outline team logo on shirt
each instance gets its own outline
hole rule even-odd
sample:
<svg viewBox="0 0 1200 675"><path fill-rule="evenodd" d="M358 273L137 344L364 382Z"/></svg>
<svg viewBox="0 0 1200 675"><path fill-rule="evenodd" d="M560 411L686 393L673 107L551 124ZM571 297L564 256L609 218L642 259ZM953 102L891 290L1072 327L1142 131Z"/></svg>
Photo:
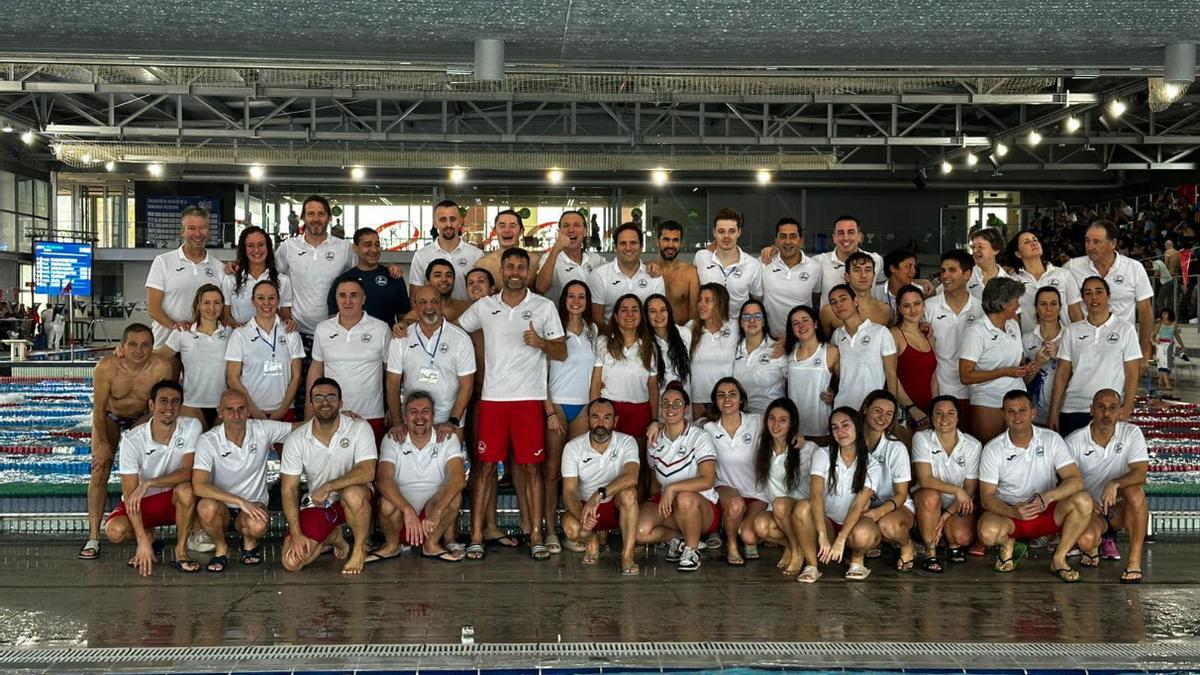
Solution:
<svg viewBox="0 0 1200 675"><path fill-rule="evenodd" d="M214 271L210 268L206 268L205 271L205 275L210 278L214 276Z"/></svg>
<svg viewBox="0 0 1200 675"><path fill-rule="evenodd" d="M1119 442L1114 446L1113 450L1114 454L1119 454L1122 452L1123 448L1123 444Z"/></svg>
<svg viewBox="0 0 1200 675"><path fill-rule="evenodd" d="M338 333L334 332L336 333L330 334L329 339L336 339L339 335L339 333Z"/></svg>
<svg viewBox="0 0 1200 675"><path fill-rule="evenodd" d="M1092 455L1095 453L1095 449L1093 448L1084 453L1084 456L1087 457Z"/></svg>
<svg viewBox="0 0 1200 675"><path fill-rule="evenodd" d="M487 447L484 441L480 440L477 445L477 454L481 456L486 453Z"/></svg>
<svg viewBox="0 0 1200 675"><path fill-rule="evenodd" d="M388 285L388 278L383 275L376 275L375 280L376 286L383 287Z"/></svg>
<svg viewBox="0 0 1200 675"><path fill-rule="evenodd" d="M1109 344L1116 344L1119 340L1119 336L1117 332L1113 332L1108 335L1106 339Z"/></svg>
<svg viewBox="0 0 1200 675"><path fill-rule="evenodd" d="M1123 275L1116 275L1113 279L1114 283L1117 284L1122 284L1124 283L1124 279Z"/></svg>
<svg viewBox="0 0 1200 675"><path fill-rule="evenodd" d="M324 255L324 259L329 262L330 262L334 261L335 257L334 253L331 251L327 251Z"/></svg>
<svg viewBox="0 0 1200 675"><path fill-rule="evenodd" d="M582 459L582 463L585 464L589 463L595 457L587 457Z"/></svg>
<svg viewBox="0 0 1200 675"><path fill-rule="evenodd" d="M648 288L647 287L649 282L645 279L640 279L638 282L638 287L642 289Z"/></svg>
<svg viewBox="0 0 1200 675"><path fill-rule="evenodd" d="M227 338L227 335L224 328L217 330L215 335L217 338L223 340Z"/></svg>
<svg viewBox="0 0 1200 675"><path fill-rule="evenodd" d="M449 345L447 344L441 344L439 348L439 352L442 353L447 353L449 349Z"/></svg>
<svg viewBox="0 0 1200 675"><path fill-rule="evenodd" d="M1045 454L1044 446L1038 445L1035 449L1035 455L1038 457L1043 457Z"/></svg>
<svg viewBox="0 0 1200 675"><path fill-rule="evenodd" d="M973 323L976 321L977 317L974 315L967 315L966 319L968 323Z"/></svg>
<svg viewBox="0 0 1200 675"><path fill-rule="evenodd" d="M345 449L349 447L350 443L348 439L346 438L342 438L339 444L341 448Z"/></svg>
<svg viewBox="0 0 1200 675"><path fill-rule="evenodd" d="M468 264L467 259L464 257L460 257L457 262L458 266L462 267L466 267Z"/></svg>
<svg viewBox="0 0 1200 675"><path fill-rule="evenodd" d="M730 329L726 327L727 328L723 328L720 334L722 338L726 338L730 337L731 333Z"/></svg>
<svg viewBox="0 0 1200 675"><path fill-rule="evenodd" d="M181 272L186 270L186 267L182 266L175 269L176 272Z"/></svg>
<svg viewBox="0 0 1200 675"><path fill-rule="evenodd" d="M528 310L527 310L522 313L522 319L527 321L532 319L532 312Z"/></svg>
<svg viewBox="0 0 1200 675"><path fill-rule="evenodd" d="M226 458L232 454L232 450L227 450L224 452L220 453L220 455L218 455L222 458Z"/></svg>
<svg viewBox="0 0 1200 675"><path fill-rule="evenodd" d="M965 458L961 457L957 457L956 459L955 457L955 462L961 467L965 467Z"/></svg>
<svg viewBox="0 0 1200 675"><path fill-rule="evenodd" d="M414 454L412 450L407 450L402 452L402 455L407 456Z"/></svg>
<svg viewBox="0 0 1200 675"><path fill-rule="evenodd" d="M741 278L742 274L742 269L740 268L735 268L733 272L731 274L732 277L737 278Z"/></svg>
<svg viewBox="0 0 1200 675"><path fill-rule="evenodd" d="M822 360L820 357L816 357L813 362L815 366L821 366L822 364Z"/></svg>
<svg viewBox="0 0 1200 675"><path fill-rule="evenodd" d="M1017 454L1013 454L1013 455L1008 456L1005 461L1011 461L1017 457L1018 456Z"/></svg>
<svg viewBox="0 0 1200 675"><path fill-rule="evenodd" d="M768 364L770 360L770 355L768 354L764 354L760 356L759 360L760 364Z"/></svg>
<svg viewBox="0 0 1200 675"><path fill-rule="evenodd" d="M371 333L366 333L361 336L360 340L365 344L369 343L373 340Z"/></svg>
<svg viewBox="0 0 1200 675"><path fill-rule="evenodd" d="M1053 279L1049 280L1049 285L1057 288L1060 284L1059 280L1055 278L1056 279Z"/></svg>
<svg viewBox="0 0 1200 675"><path fill-rule="evenodd" d="M808 281L810 278L810 274L806 271L801 271L798 276L801 281Z"/></svg>
<svg viewBox="0 0 1200 675"><path fill-rule="evenodd" d="M868 335L864 335L866 336L863 336L861 344L865 346L869 344L870 342L870 336Z"/></svg>
<svg viewBox="0 0 1200 675"><path fill-rule="evenodd" d="M742 436L742 439L741 439L743 443L748 444L751 442L752 436L748 433L747 433Z"/></svg>
<svg viewBox="0 0 1200 675"><path fill-rule="evenodd" d="M183 438L179 438L175 440L174 444L177 449L182 449L184 446L184 440Z"/></svg>
<svg viewBox="0 0 1200 675"><path fill-rule="evenodd" d="M258 448L257 444L256 442L252 442L248 448L248 452L252 454L256 452Z"/></svg>

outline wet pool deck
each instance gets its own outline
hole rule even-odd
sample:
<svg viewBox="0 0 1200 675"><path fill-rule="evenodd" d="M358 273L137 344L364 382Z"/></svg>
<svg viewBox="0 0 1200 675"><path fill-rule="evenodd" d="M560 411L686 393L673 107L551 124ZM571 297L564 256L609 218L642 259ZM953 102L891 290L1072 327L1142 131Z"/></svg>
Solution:
<svg viewBox="0 0 1200 675"><path fill-rule="evenodd" d="M1036 550L1011 576L994 573L986 560L974 559L941 575L895 572L888 557L870 564L874 571L867 583L846 583L831 567L815 586L784 579L774 567L779 549L765 549L763 559L735 569L714 558L693 574L681 574L659 557L641 559L642 577L620 578L613 554L594 567L580 565L580 555L565 552L548 562L534 562L518 551L493 549L484 562L446 563L412 556L370 565L360 577L343 577L339 563L329 555L302 573L287 573L278 566L279 542L268 542L266 565L246 568L235 561L224 574L184 575L162 564L146 579L124 566L131 547L106 545L98 562L75 560L78 542L28 539L0 542L0 647L12 650L308 645L419 645L460 643L463 625L474 626L476 644L651 642L688 643L804 642L860 644L887 642L956 643L1133 643L1200 648L1200 542L1160 541L1147 546L1145 584L1134 586L1117 584L1121 562L1105 562L1098 570L1084 570L1084 583L1064 585L1048 573L1048 553ZM886 654L855 662L867 668L913 663ZM675 661L657 657L656 664L690 665L682 655ZM1011 657L994 663L1008 668Z"/></svg>

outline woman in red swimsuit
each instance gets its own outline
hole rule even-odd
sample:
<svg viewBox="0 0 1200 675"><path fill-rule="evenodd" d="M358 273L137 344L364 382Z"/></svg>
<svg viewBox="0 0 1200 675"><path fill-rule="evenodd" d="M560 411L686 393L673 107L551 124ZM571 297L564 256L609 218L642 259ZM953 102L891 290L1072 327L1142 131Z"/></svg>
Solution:
<svg viewBox="0 0 1200 675"><path fill-rule="evenodd" d="M899 290L896 297L898 320L890 330L897 347L897 390L893 392L904 411L909 434L903 434L903 428L897 428L909 441L912 432L929 428L932 400L938 393L936 373L937 360L933 347L933 335L923 328L925 304L922 289L912 285L906 285Z"/></svg>

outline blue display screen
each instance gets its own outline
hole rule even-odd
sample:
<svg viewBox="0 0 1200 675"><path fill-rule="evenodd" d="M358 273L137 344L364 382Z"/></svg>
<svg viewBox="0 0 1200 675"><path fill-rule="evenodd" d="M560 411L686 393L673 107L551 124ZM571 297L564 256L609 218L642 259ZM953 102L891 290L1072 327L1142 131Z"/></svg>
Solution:
<svg viewBox="0 0 1200 675"><path fill-rule="evenodd" d="M54 295L61 295L69 281L72 286L71 293L75 296L91 296L93 244L87 243L61 242L34 242L34 272L35 292L39 294Z"/></svg>

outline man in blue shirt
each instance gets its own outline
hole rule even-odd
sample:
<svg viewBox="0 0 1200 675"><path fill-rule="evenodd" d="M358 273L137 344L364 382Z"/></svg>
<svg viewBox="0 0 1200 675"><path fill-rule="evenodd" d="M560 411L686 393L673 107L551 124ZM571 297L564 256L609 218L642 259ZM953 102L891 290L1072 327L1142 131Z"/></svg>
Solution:
<svg viewBox="0 0 1200 675"><path fill-rule="evenodd" d="M408 313L411 307L405 280L401 278L393 278L389 273L389 268L380 265L381 249L379 236L373 228L361 228L354 233L353 248L357 258L357 265L346 271L339 279L349 277L359 280L366 291L366 301L364 307L367 314L392 326L396 323L397 319ZM336 279L329 292L327 303L331 315L338 313L334 294L337 283Z"/></svg>

